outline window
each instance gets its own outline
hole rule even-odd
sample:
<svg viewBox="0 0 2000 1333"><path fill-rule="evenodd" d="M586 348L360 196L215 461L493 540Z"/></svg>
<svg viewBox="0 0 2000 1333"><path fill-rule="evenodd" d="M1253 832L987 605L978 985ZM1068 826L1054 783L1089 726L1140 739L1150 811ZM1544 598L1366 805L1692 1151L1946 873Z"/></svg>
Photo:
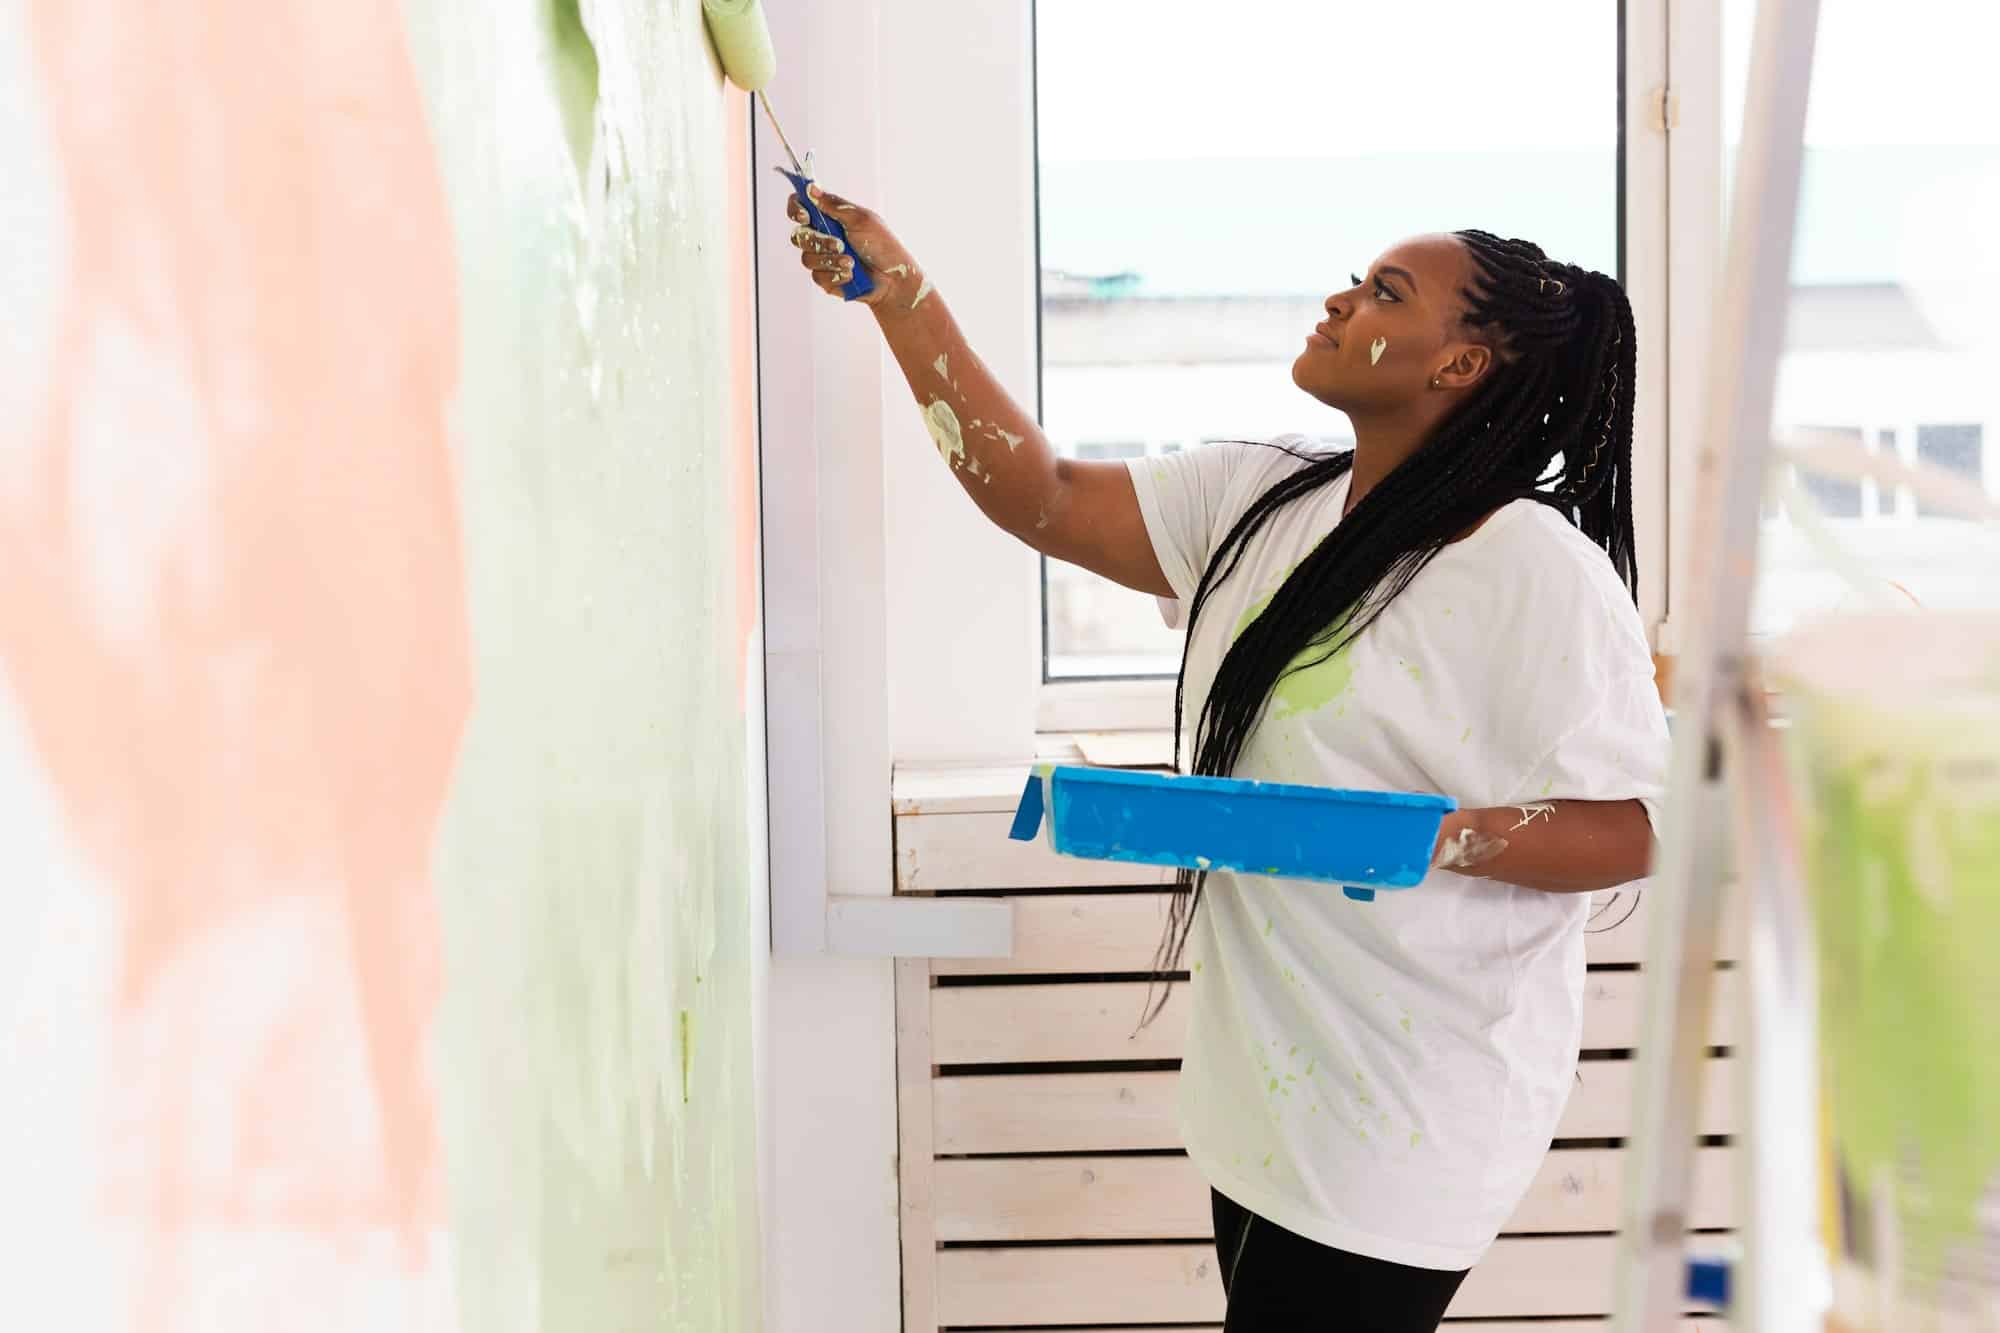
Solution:
<svg viewBox="0 0 2000 1333"><path fill-rule="evenodd" d="M1864 513L1862 485L1858 480L1807 472L1798 478L1806 494L1823 514L1834 518L1861 518ZM1820 428L1818 433L1843 438L1858 446L1863 445L1864 433L1860 428Z"/></svg>
<svg viewBox="0 0 2000 1333"><path fill-rule="evenodd" d="M1977 483L1985 480L1983 456L1983 427L1978 424L1956 424L1952 425L1919 425L1916 431L1915 449L1917 461L1957 473ZM1934 509L1920 502L1917 507L1918 515L1924 517L1941 516L1945 511Z"/></svg>
<svg viewBox="0 0 2000 1333"><path fill-rule="evenodd" d="M1099 440L1143 438L1151 455L1197 440L1267 438L1292 431L1344 444L1346 421L1293 387L1288 369L1329 294L1408 234L1473 226L1533 238L1556 256L1609 272L1619 272L1620 6L1591 0L1540 3L1530 24L1511 6L1453 6L1451 40L1438 42L1425 9L1282 0L1261 7L1257 24L1224 24L1207 0L1107 0L1086 4L1049 1L1035 12L1042 423L1059 450L1074 457L1109 457ZM1179 635L1166 629L1155 601L1056 562L1044 564L1045 679L1171 676L1179 665Z"/></svg>
<svg viewBox="0 0 2000 1333"><path fill-rule="evenodd" d="M1125 459L1145 456L1147 451L1143 442L1120 442L1114 443L1084 442L1075 445L1069 452L1077 459L1088 460L1102 460Z"/></svg>
<svg viewBox="0 0 2000 1333"><path fill-rule="evenodd" d="M1863 0L1823 0L1813 70L1786 342L1779 370L1774 418L1778 434L1824 422L1850 422L1846 435L1899 462L1935 465L1991 487L1983 453L2000 410L1989 372L1990 310L2000 290L1990 239L2000 228L2000 136L1983 55L2000 36L2000 22L1989 9L1925 0L1885 7ZM1982 574L2000 554L1991 535L1947 518L1897 485L1813 475L1799 470L1800 490L1831 522L1825 529L1869 575L1869 587L1857 589L1778 505L1768 509L1754 629L1774 634L1813 614L1906 596L1932 607L1993 606L1994 583ZM1740 130L1755 0L1727 0L1724 9L1724 142L1731 173Z"/></svg>

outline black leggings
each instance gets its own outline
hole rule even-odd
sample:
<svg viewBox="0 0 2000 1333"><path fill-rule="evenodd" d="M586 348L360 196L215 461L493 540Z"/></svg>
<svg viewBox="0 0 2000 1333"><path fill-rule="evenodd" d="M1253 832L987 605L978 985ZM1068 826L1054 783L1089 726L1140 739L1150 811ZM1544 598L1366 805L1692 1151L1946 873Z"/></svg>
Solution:
<svg viewBox="0 0 2000 1333"><path fill-rule="evenodd" d="M1212 1206L1217 1250L1228 1307L1223 1333L1433 1333L1466 1275L1464 1271L1445 1271L1406 1266L1334 1249L1289 1232L1212 1190Z"/></svg>

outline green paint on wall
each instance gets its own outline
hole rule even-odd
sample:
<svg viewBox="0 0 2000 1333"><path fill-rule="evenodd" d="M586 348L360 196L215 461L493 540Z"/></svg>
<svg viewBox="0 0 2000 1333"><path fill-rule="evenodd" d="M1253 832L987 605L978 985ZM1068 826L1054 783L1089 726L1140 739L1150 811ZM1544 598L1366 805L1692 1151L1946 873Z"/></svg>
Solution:
<svg viewBox="0 0 2000 1333"><path fill-rule="evenodd" d="M461 1328L487 1333L750 1333L760 1325L751 1021L758 845L748 810L756 770L738 667L735 464L729 451L725 99L698 5L611 0L490 6L483 0L410 0L408 21L458 233L463 357L455 427L478 688L437 858L448 980L435 1043Z"/></svg>

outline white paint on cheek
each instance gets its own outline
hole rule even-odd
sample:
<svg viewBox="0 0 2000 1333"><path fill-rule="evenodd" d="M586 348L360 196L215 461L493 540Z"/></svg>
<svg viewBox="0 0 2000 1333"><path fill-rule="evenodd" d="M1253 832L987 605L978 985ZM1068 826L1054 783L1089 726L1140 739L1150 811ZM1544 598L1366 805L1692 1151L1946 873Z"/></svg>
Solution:
<svg viewBox="0 0 2000 1333"><path fill-rule="evenodd" d="M1025 436L1002 430L997 431L999 435L1007 444L1010 452L1018 449Z"/></svg>
<svg viewBox="0 0 2000 1333"><path fill-rule="evenodd" d="M931 403L925 410L924 417L926 426L942 456L953 469L962 466L966 456L960 424L953 409L946 401L940 399Z"/></svg>
<svg viewBox="0 0 2000 1333"><path fill-rule="evenodd" d="M1371 343L1370 354L1371 366L1379 362L1387 346L1387 338L1379 336Z"/></svg>
<svg viewBox="0 0 2000 1333"><path fill-rule="evenodd" d="M932 284L926 275L921 284L920 288L910 307L912 309L918 308L934 289Z"/></svg>
<svg viewBox="0 0 2000 1333"><path fill-rule="evenodd" d="M949 374L947 366L947 354L940 354L933 364L936 371L941 377L949 380Z"/></svg>
<svg viewBox="0 0 2000 1333"><path fill-rule="evenodd" d="M884 270L885 273L900 276L908 276L910 270L908 265L904 264L899 264L890 267Z"/></svg>
<svg viewBox="0 0 2000 1333"><path fill-rule="evenodd" d="M1044 529L1048 526L1050 520L1045 511L1038 507L1038 518L1035 526L1037 530Z"/></svg>

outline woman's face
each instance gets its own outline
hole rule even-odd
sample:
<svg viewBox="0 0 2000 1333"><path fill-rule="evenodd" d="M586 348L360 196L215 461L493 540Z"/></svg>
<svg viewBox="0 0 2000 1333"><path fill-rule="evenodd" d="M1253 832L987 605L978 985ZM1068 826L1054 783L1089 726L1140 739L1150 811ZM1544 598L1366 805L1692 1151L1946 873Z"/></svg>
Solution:
<svg viewBox="0 0 2000 1333"><path fill-rule="evenodd" d="M1292 368L1294 382L1313 397L1339 410L1374 414L1406 407L1442 390L1431 383L1442 375L1444 389L1461 389L1482 374L1491 354L1463 340L1461 291L1471 279L1471 257L1457 237L1440 234L1416 237L1390 248L1347 288L1327 297L1327 318L1310 333Z"/></svg>

